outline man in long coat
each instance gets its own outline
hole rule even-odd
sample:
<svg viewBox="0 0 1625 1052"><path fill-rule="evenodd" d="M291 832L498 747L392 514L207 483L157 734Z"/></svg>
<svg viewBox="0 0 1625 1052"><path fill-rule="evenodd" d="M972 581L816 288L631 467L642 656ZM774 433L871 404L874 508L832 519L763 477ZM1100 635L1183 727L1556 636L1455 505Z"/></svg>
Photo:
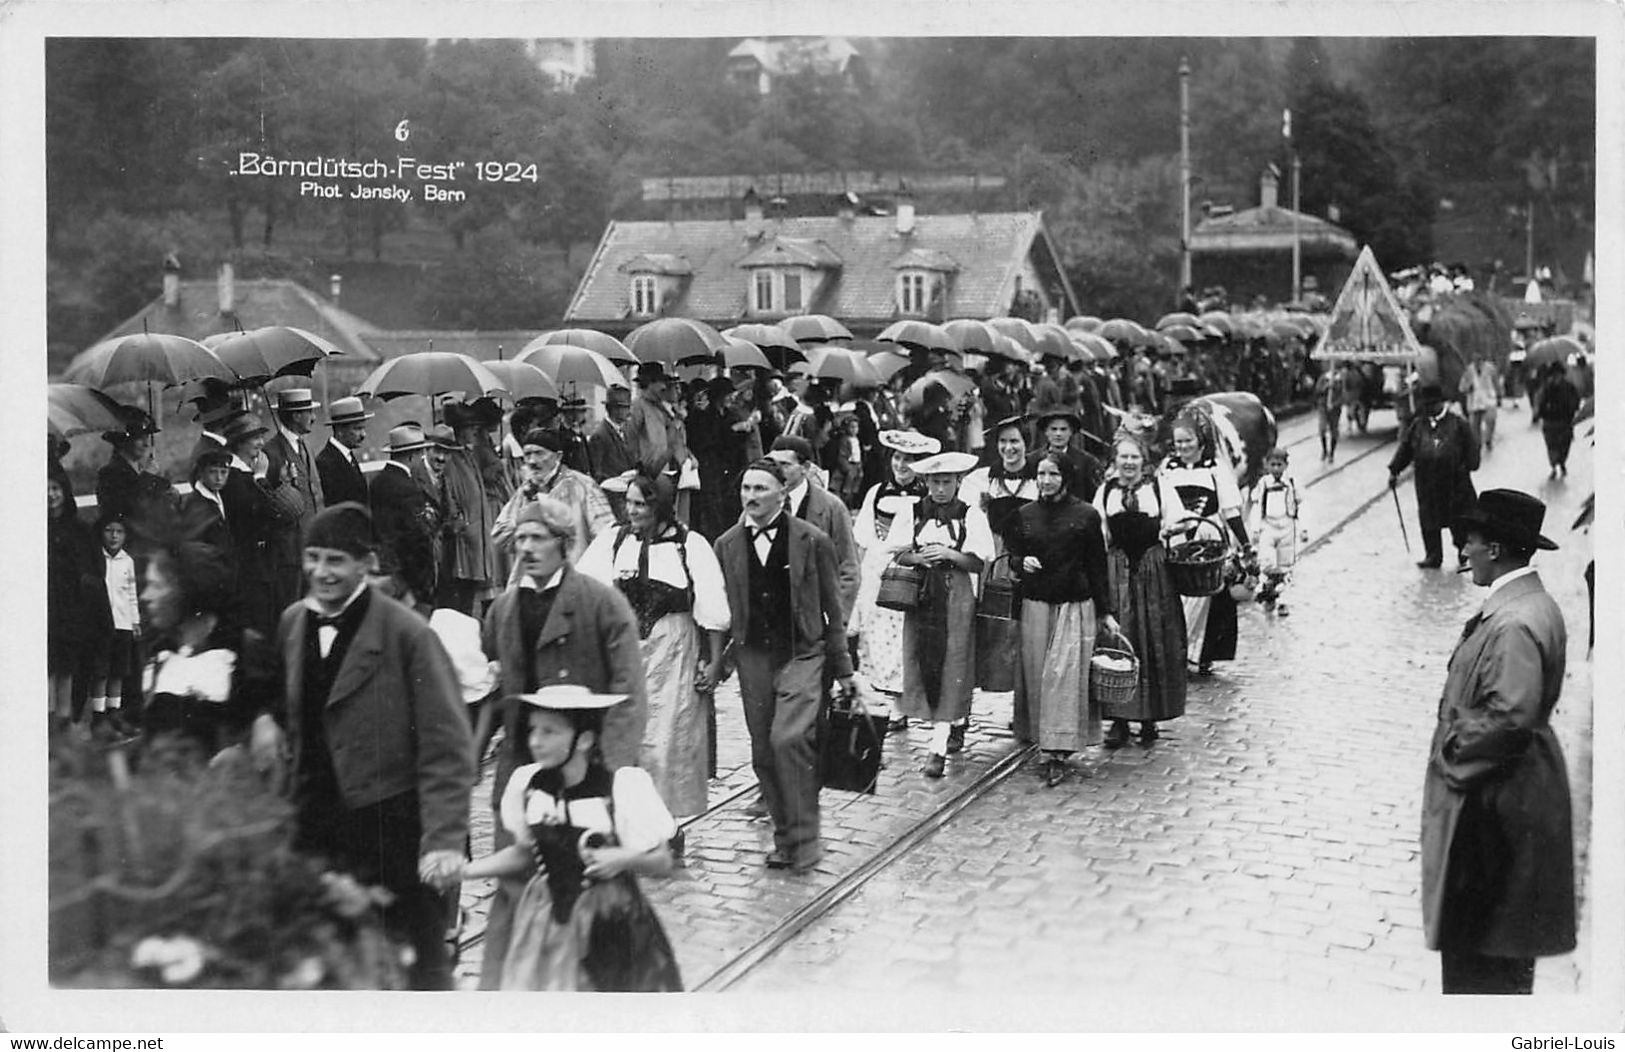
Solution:
<svg viewBox="0 0 1625 1052"><path fill-rule="evenodd" d="M1534 551L1557 548L1540 533L1545 507L1536 497L1500 488L1482 494L1476 510L1456 520L1475 584L1490 589L1479 613L1470 619L1450 659L1424 785L1422 835L1422 903L1427 947L1442 952L1443 993L1531 993L1536 957L1568 953L1577 945L1571 803L1563 755L1549 722L1563 685L1567 639L1564 617L1529 563Z"/></svg>
<svg viewBox="0 0 1625 1052"><path fill-rule="evenodd" d="M561 502L544 495L518 512L514 541L518 578L494 600L484 618L482 641L487 656L500 662L502 704L499 716L483 705L474 740L487 740L487 720L501 717L505 731L493 782L492 809L497 812L508 779L516 768L532 760L527 744L529 709L514 696L557 684L583 685L596 693L627 695L627 699L608 710L599 744L608 768L637 765L648 716L640 635L632 608L617 589L575 571L568 563L575 537L575 515ZM524 883L506 879L499 882L488 917L480 989L499 989L514 907ZM513 841L499 821L494 833L497 850Z"/></svg>
<svg viewBox="0 0 1625 1052"><path fill-rule="evenodd" d="M317 403L308 388L289 388L277 392L274 416L275 429L263 448L268 462L267 476L277 498L293 516L292 522L272 528L270 548L273 572L272 583L274 605L279 609L296 600L303 592L301 535L323 504L322 489L314 458L302 438L312 430Z"/></svg>
<svg viewBox="0 0 1625 1052"><path fill-rule="evenodd" d="M425 458L430 442L416 425L406 424L392 429L389 435L389 461L371 478L369 500L378 540L379 559L384 572L395 577L410 590L415 599L430 602L436 593L437 575L435 539L438 517L428 496L413 475L414 465Z"/></svg>
<svg viewBox="0 0 1625 1052"><path fill-rule="evenodd" d="M447 606L462 613L474 615L477 600L489 595L501 582L496 546L490 538L500 504L491 505L474 445L485 441L482 426L470 410L451 404L444 407L448 424L452 427L459 448L448 451L444 469L445 499L443 534L444 551L440 577L440 599L436 605Z"/></svg>
<svg viewBox="0 0 1625 1052"><path fill-rule="evenodd" d="M607 479L619 476L635 467L635 458L626 433L626 426L631 414L631 395L625 388L615 387L605 393L605 418L600 421L587 440L591 469L589 473L600 485ZM625 522L624 495L617 493L606 493L617 522Z"/></svg>
<svg viewBox="0 0 1625 1052"><path fill-rule="evenodd" d="M1424 384L1419 391L1421 408L1402 433L1395 453L1388 466L1390 490L1396 486L1399 473L1414 463L1414 482L1420 526L1426 557L1416 565L1423 568L1439 568L1443 561L1441 531L1449 525L1454 545L1460 551L1464 538L1454 526L1454 520L1472 507L1476 494L1470 475L1480 467L1479 447L1468 421L1450 412L1439 384Z"/></svg>

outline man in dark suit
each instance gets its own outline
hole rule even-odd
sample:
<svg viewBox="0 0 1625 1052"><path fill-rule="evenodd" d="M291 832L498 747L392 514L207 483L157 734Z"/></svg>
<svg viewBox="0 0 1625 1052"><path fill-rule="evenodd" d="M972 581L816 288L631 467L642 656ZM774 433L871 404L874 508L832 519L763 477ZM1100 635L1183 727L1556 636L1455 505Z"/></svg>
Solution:
<svg viewBox="0 0 1625 1052"><path fill-rule="evenodd" d="M226 451L225 431L228 424L248 413L239 403L234 392L220 381L204 377L204 394L190 400L195 406L197 420L201 429L187 462L188 480L196 483L199 457L205 452L211 450Z"/></svg>
<svg viewBox="0 0 1625 1052"><path fill-rule="evenodd" d="M845 621L834 546L824 532L787 512L784 472L777 461L763 458L746 469L740 482L744 517L719 537L715 550L724 573L731 615L731 634L752 751L752 764L774 825L775 848L766 861L770 868L803 871L813 868L823 856L819 838L817 720L825 686L833 678L850 695L852 667L845 636ZM723 670L715 663L704 673L708 682L716 682Z"/></svg>
<svg viewBox="0 0 1625 1052"><path fill-rule="evenodd" d="M428 498L414 476L414 466L425 457L431 444L417 425L404 424L389 432L389 460L370 480L370 502L378 543L378 559L385 572L398 578L416 597L428 599L434 597L437 578L434 538L438 519Z"/></svg>
<svg viewBox="0 0 1625 1052"><path fill-rule="evenodd" d="M408 974L414 989L450 989L452 968L444 936L447 917L438 886L449 883L462 861L474 775L471 742L457 677L432 628L413 611L367 585L367 575L376 565L370 516L361 504L339 504L316 515L306 531L303 558L309 593L283 613L276 634L283 702L255 721L252 745L261 765L273 763L285 740L292 759L292 796L296 811L296 846L367 884L381 884L396 897L383 911L386 924L409 941L416 955Z"/></svg>
<svg viewBox="0 0 1625 1052"><path fill-rule="evenodd" d="M606 765L612 769L637 765L648 715L640 635L632 608L618 589L576 572L568 562L576 539L576 513L561 501L543 495L518 511L513 539L517 578L494 600L485 615L482 637L486 654L500 663L504 741L497 758L491 807L498 809L508 778L518 766L532 761L527 742L530 707L518 704L515 695L558 684L576 684L601 694L625 694L628 698L607 711L600 743ZM501 881L488 916L480 989L498 989L516 901L524 885L519 881ZM483 706L474 739L486 739L492 706ZM495 848L500 849L513 841L499 821L495 831Z"/></svg>
<svg viewBox="0 0 1625 1052"><path fill-rule="evenodd" d="M1416 565L1425 569L1438 569L1443 563L1442 532L1448 525L1460 561L1466 558L1461 552L1464 538L1453 524L1457 517L1471 508L1476 496L1470 474L1480 466L1480 449L1467 420L1451 412L1439 384L1425 384L1419 389L1420 409L1400 435L1398 447L1389 464L1389 489L1395 489L1400 472L1414 463L1414 481L1420 531L1424 542L1425 558Z"/></svg>
<svg viewBox="0 0 1625 1052"><path fill-rule="evenodd" d="M560 404L562 423L557 430L563 445L561 453L564 466L590 476L593 469L586 426L589 413L589 407L586 399L578 395L565 398Z"/></svg>
<svg viewBox="0 0 1625 1052"><path fill-rule="evenodd" d="M1567 637L1563 615L1529 564L1535 551L1558 547L1540 533L1546 506L1538 499L1517 491L1496 488L1479 495L1476 508L1454 520L1474 583L1489 590L1480 610L1469 621L1450 659L1424 784L1422 839L1422 900L1426 945L1440 952L1444 994L1529 994L1532 990L1536 957L1569 953L1577 943L1571 801L1563 754L1549 721L1564 683Z"/></svg>
<svg viewBox="0 0 1625 1052"><path fill-rule="evenodd" d="M366 411L359 397L348 397L334 401L330 407L327 423L331 430L330 438L315 458L323 499L328 504L350 502L367 504L369 500L369 486L355 454L366 440L366 422L375 415Z"/></svg>
<svg viewBox="0 0 1625 1052"><path fill-rule="evenodd" d="M814 459L811 444L801 437L787 434L775 439L769 457L779 465L784 477L786 509L792 516L805 520L825 534L831 540L836 556L842 619L844 623L850 620L859 585L859 555L852 531L850 512L841 501L810 481L808 470Z"/></svg>
<svg viewBox="0 0 1625 1052"><path fill-rule="evenodd" d="M635 466L635 460L625 432L626 423L631 414L630 392L623 388L610 388L605 395L605 419L600 422L588 438L588 449L592 467L589 473L598 484L621 475ZM624 493L606 493L618 523L626 523Z"/></svg>
<svg viewBox="0 0 1625 1052"><path fill-rule="evenodd" d="M1065 459L1071 468L1076 484L1073 493L1086 502L1092 501L1104 475L1104 469L1100 461L1092 455L1077 448L1072 440L1082 430L1082 419L1076 412L1065 408L1048 410L1038 415L1035 427L1038 449L1029 455L1027 466L1029 471L1033 470L1040 458L1053 453Z"/></svg>
<svg viewBox="0 0 1625 1052"><path fill-rule="evenodd" d="M276 392L275 427L264 448L268 466L267 477L278 499L292 515L292 522L273 528L270 543L273 573L272 586L274 604L279 610L295 600L303 593L301 543L303 532L323 503L321 487L314 460L302 438L311 431L317 406L308 388L290 388Z"/></svg>

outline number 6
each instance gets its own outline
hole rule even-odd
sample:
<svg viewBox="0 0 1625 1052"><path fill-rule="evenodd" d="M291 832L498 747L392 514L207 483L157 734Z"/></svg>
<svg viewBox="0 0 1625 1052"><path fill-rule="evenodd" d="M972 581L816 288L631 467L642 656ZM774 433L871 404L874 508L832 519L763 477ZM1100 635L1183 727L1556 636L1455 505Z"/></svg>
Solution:
<svg viewBox="0 0 1625 1052"><path fill-rule="evenodd" d="M395 126L394 132L394 136L397 141L403 142L407 141L410 135L409 126L409 119L404 119Z"/></svg>

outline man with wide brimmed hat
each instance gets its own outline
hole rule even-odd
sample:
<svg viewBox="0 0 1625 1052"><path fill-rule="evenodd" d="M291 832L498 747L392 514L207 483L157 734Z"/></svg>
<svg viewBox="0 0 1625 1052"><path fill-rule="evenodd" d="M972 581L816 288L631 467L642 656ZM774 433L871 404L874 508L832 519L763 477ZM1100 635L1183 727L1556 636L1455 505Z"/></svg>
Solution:
<svg viewBox="0 0 1625 1052"><path fill-rule="evenodd" d="M450 989L452 976L445 936L447 911L436 885L461 868L475 773L471 739L456 673L429 624L409 608L368 584L377 565L372 517L364 506L345 502L314 515L301 540L301 555L309 586L305 596L282 612L275 637L280 691L253 725L253 756L268 767L285 748L291 759L291 795L295 811L295 848L362 882L384 886L393 897L380 911L387 927L414 950L407 974L413 989Z"/></svg>
<svg viewBox="0 0 1625 1052"><path fill-rule="evenodd" d="M266 442L264 450L268 465L267 476L277 497L294 515L294 522L274 530L271 539L274 572L273 585L275 602L279 607L295 601L303 591L302 580L301 533L324 503L319 474L315 471L315 459L306 446L303 438L313 429L315 411L319 406L309 388L286 388L275 393L274 432Z"/></svg>
<svg viewBox="0 0 1625 1052"><path fill-rule="evenodd" d="M334 504L347 502L368 503L369 489L357 455L367 436L366 422L375 416L365 409L360 397L346 397L334 401L328 408L327 424L331 431L330 439L314 458L325 502Z"/></svg>
<svg viewBox="0 0 1625 1052"><path fill-rule="evenodd" d="M636 462L645 472L653 476L670 473L674 478L681 466L689 457L683 422L677 417L671 404L674 377L658 362L645 362L638 367L637 380L642 392L634 402L625 429L626 438Z"/></svg>
<svg viewBox="0 0 1625 1052"><path fill-rule="evenodd" d="M1571 803L1563 754L1549 721L1564 683L1567 638L1564 617L1530 563L1534 552L1558 547L1541 533L1546 506L1533 496L1505 488L1481 493L1474 507L1453 519L1474 584L1489 589L1479 610L1469 619L1450 658L1424 785L1422 846L1423 912L1427 948L1440 951L1444 993L1503 994L1531 992L1536 957L1569 953L1577 945Z"/></svg>
<svg viewBox="0 0 1625 1052"><path fill-rule="evenodd" d="M191 451L188 461L188 480L196 482L200 455L207 450L225 450L224 426L233 419L246 414L233 389L223 381L206 377L199 381L204 393L187 400L194 405L196 421L201 425L200 434Z"/></svg>
<svg viewBox="0 0 1625 1052"><path fill-rule="evenodd" d="M1083 430L1083 419L1078 413L1068 408L1056 407L1037 413L1034 428L1037 449L1028 456L1028 470L1033 470L1041 456L1053 454L1065 460L1072 470L1072 478L1076 480L1075 495L1086 502L1092 501L1105 472L1099 459L1075 447L1074 440Z"/></svg>
<svg viewBox="0 0 1625 1052"><path fill-rule="evenodd" d="M1474 504L1475 492L1470 473L1479 469L1479 446L1466 419L1451 413L1439 383L1425 383L1418 390L1419 409L1400 436L1398 447L1388 466L1390 490L1396 486L1399 473L1413 464L1419 524L1425 547L1425 557L1417 566L1434 570L1443 564L1441 533L1448 526L1459 554L1464 538L1452 522Z"/></svg>
<svg viewBox="0 0 1625 1052"><path fill-rule="evenodd" d="M370 481L369 500L378 541L379 560L386 571L411 590L414 597L429 602L436 593L437 577L435 534L439 519L427 495L414 477L415 466L424 460L431 444L420 427L406 423L391 430L388 437L389 459Z"/></svg>

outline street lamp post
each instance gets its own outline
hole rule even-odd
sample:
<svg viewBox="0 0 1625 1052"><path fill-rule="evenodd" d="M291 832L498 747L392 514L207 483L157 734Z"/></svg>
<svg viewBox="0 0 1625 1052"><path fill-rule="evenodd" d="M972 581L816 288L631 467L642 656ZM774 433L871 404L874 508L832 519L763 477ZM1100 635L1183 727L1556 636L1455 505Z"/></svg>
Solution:
<svg viewBox="0 0 1625 1052"><path fill-rule="evenodd" d="M1301 251L1300 228L1301 192L1301 160L1294 146L1292 159L1293 177L1293 216L1292 220L1293 232L1292 275L1291 301L1295 302L1300 299L1301 279Z"/></svg>
<svg viewBox="0 0 1625 1052"><path fill-rule="evenodd" d="M1191 231L1190 185L1191 177L1189 146L1189 96L1188 85L1190 70L1187 57L1182 56L1179 67L1180 87L1180 134L1182 223L1180 292L1192 284L1192 263L1190 247Z"/></svg>

